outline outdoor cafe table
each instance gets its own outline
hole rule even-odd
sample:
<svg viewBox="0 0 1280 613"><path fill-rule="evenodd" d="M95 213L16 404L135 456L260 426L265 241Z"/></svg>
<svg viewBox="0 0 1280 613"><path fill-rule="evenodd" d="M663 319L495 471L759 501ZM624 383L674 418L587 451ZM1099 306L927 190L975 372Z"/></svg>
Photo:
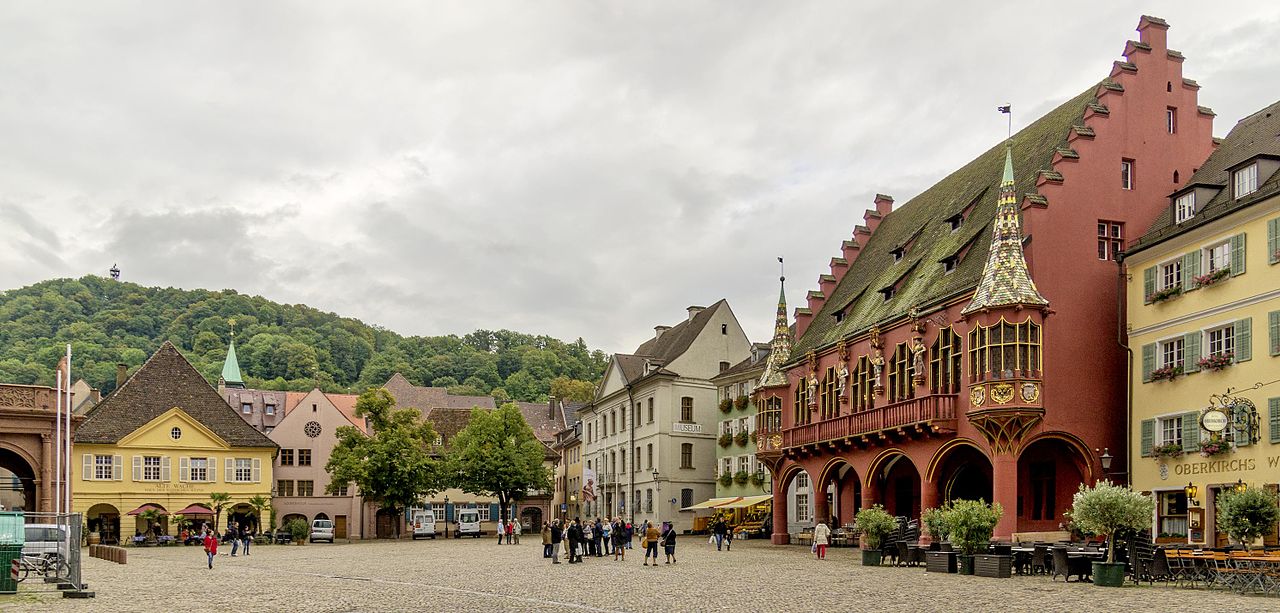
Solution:
<svg viewBox="0 0 1280 613"><path fill-rule="evenodd" d="M1231 558L1239 572L1245 576L1245 580L1240 582L1235 586L1239 592L1251 592L1273 593L1280 589L1280 556L1270 555L1262 555L1260 556L1235 556Z"/></svg>

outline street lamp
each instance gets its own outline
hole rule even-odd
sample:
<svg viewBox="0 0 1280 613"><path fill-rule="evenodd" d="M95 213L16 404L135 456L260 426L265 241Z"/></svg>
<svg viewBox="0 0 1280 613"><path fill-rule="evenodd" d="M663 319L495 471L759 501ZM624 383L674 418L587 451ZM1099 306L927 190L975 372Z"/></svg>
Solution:
<svg viewBox="0 0 1280 613"><path fill-rule="evenodd" d="M1115 474L1124 474L1123 471L1111 472L1111 468L1113 463L1114 457L1109 452L1109 448L1104 447L1100 452L1095 447L1095 452L1099 453L1098 458L1104 475L1109 476Z"/></svg>
<svg viewBox="0 0 1280 613"><path fill-rule="evenodd" d="M1200 506L1196 499L1198 492L1198 487L1192 483L1189 482L1184 488L1184 493L1190 506Z"/></svg>
<svg viewBox="0 0 1280 613"><path fill-rule="evenodd" d="M1246 490L1247 486L1242 480L1238 479L1237 483L1232 488L1237 492L1242 492Z"/></svg>
<svg viewBox="0 0 1280 613"><path fill-rule="evenodd" d="M449 523L447 515L448 508L449 502L449 498L447 494L444 498L445 510L446 514L445 521L445 535L447 540L449 537Z"/></svg>

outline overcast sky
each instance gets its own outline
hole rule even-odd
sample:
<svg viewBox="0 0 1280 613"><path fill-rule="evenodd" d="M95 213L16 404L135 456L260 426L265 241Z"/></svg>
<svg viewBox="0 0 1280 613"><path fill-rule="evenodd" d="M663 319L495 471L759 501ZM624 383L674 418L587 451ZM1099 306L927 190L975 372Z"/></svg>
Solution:
<svg viewBox="0 0 1280 613"><path fill-rule="evenodd" d="M608 351L631 351L659 325L680 321L686 306L727 298L752 340L768 341L777 293L777 255L787 257L788 302L798 305L880 191L903 202L1003 138L1006 124L994 106L1012 102L1016 129L1107 75L1144 12L1170 21L1170 46L1186 54L1185 75L1201 83L1200 103L1216 109L1218 136L1245 115L1280 98L1280 56L1274 49L1280 3L1110 2L911 3L680 1L666 2L110 2L5 2L0 17L0 290L51 278L103 274L117 262L125 279L147 285L238 290L282 302L307 304L413 335L504 328L576 339Z"/></svg>

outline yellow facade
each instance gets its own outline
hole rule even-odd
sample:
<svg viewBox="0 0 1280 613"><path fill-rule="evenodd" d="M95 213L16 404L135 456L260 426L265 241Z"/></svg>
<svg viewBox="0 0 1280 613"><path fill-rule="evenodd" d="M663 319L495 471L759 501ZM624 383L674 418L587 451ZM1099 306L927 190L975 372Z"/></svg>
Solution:
<svg viewBox="0 0 1280 613"><path fill-rule="evenodd" d="M1280 257L1280 196L1273 196L1127 256L1129 344L1135 355L1131 378L1133 397L1130 450L1134 489L1156 493L1158 500L1154 531L1159 541L1223 546L1227 538L1215 529L1214 508L1217 495L1238 483L1275 490L1280 482L1280 383L1253 389L1255 383L1275 381L1280 370ZM1243 418L1248 428L1229 425L1218 434L1202 427L1207 422L1216 429L1223 424L1201 421L1205 413L1231 387L1231 397L1246 399L1256 407L1256 419ZM1230 265L1231 271L1208 286L1197 284L1188 272L1208 273L1213 256ZM1149 296L1169 286L1180 271L1183 291L1170 299L1153 302ZM1225 452L1210 456L1201 453L1200 443L1217 439L1229 443ZM1221 369L1199 366L1199 359L1230 352L1232 356ZM1241 419L1245 403L1224 412L1234 420ZM1187 498L1188 485L1194 488L1195 498ZM1236 260L1222 260L1227 249ZM1275 544L1275 531L1265 541Z"/></svg>
<svg viewBox="0 0 1280 613"><path fill-rule="evenodd" d="M233 447L176 406L112 445L96 444L76 444L73 448L72 475L74 512L84 513L90 530L101 530L105 539L128 538L145 529L145 523L125 514L145 504L152 504L174 513L194 503L210 506L210 494L227 492L232 500L224 509L219 526L225 525L225 518L238 504L242 510L249 499L255 496L271 497L273 447ZM117 529L112 518L119 518Z"/></svg>

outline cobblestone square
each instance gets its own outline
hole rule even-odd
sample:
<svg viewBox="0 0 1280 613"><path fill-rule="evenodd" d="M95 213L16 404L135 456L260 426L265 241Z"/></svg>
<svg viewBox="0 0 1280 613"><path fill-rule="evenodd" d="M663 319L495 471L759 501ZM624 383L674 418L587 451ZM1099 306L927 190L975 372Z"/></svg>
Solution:
<svg viewBox="0 0 1280 613"><path fill-rule="evenodd" d="M922 568L861 568L857 549L831 549L827 561L818 562L802 547L775 547L759 542L738 542L732 552L717 552L702 539L688 535L678 543L678 564L644 568L639 550L631 549L624 563L608 557L555 566L541 558L541 545L532 538L517 546L497 545L490 540L382 541L294 546L253 547L250 557L220 555L209 571L200 547L131 549L127 566L86 558L83 572L97 598L78 602L54 596L0 597L0 611L106 611L533 611L1102 611L1124 612L1169 610L1190 602L1212 602L1214 611L1276 611L1277 599L1161 586L1112 589L1052 580L1043 576L994 579L925 573Z"/></svg>

